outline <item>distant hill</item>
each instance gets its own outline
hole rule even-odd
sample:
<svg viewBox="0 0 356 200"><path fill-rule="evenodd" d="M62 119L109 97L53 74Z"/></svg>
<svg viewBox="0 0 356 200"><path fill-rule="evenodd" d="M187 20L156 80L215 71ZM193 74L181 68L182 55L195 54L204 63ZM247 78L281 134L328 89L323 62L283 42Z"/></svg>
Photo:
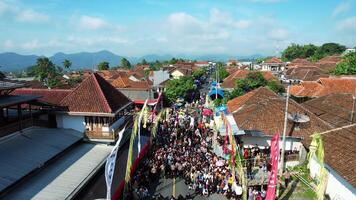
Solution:
<svg viewBox="0 0 356 200"><path fill-rule="evenodd" d="M91 69L96 66L99 62L105 61L109 62L111 67L113 67L119 65L121 60L124 57L111 53L113 52L107 51L98 51L100 52L88 53L90 52L72 53L74 54L57 53L49 58L55 64L59 66L63 66L63 62L66 58L72 62L72 69L77 69L86 68Z"/></svg>
<svg viewBox="0 0 356 200"><path fill-rule="evenodd" d="M36 63L36 61L39 56L35 55L22 55L14 53L7 52L5 53L0 53L0 71L18 71L23 69Z"/></svg>
<svg viewBox="0 0 356 200"><path fill-rule="evenodd" d="M66 58L72 62L72 69L91 69L95 66L100 62L105 61L109 62L111 67L119 65L121 60L124 56L117 55L109 51L104 50L97 52L84 52L68 54L60 52L55 54L48 58L55 64L59 66L63 66L63 62ZM181 54L173 56L168 54L162 55L151 54L140 57L125 57L133 64L141 61L144 59L149 62L160 60L158 61L168 60L174 57L195 60L225 61L232 58L243 59L253 59L258 58L263 56L257 54L250 56L233 56L225 54L217 54L197 56L195 55L189 55ZM0 53L0 71L20 71L25 69L30 66L34 65L36 61L40 56L34 55L22 55L15 53L5 52L7 53Z"/></svg>

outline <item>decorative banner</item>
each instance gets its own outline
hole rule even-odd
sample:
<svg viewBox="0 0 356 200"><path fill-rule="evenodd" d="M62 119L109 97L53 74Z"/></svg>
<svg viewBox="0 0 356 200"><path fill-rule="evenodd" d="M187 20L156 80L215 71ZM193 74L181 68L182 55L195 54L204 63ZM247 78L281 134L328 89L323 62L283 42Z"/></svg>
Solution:
<svg viewBox="0 0 356 200"><path fill-rule="evenodd" d="M157 116L156 114L156 116L153 123L152 132L152 136L155 137L156 137L157 129L161 118L165 111L166 110L161 110Z"/></svg>
<svg viewBox="0 0 356 200"><path fill-rule="evenodd" d="M114 173L116 160L118 148L119 148L119 145L123 136L123 134L126 128L126 125L118 134L119 137L115 145L110 154L107 158L105 168L105 177L107 189L107 193L106 198L109 200L111 200L111 186Z"/></svg>
<svg viewBox="0 0 356 200"><path fill-rule="evenodd" d="M279 153L279 134L275 134L272 139L271 142L271 171L270 175L268 179L268 186L266 196L266 200L275 200L276 190L277 181L278 169L278 163L280 151Z"/></svg>
<svg viewBox="0 0 356 200"><path fill-rule="evenodd" d="M310 147L310 152L308 156L309 159L308 166L311 170L312 166L311 165L313 159L317 161L317 163L314 162L314 165L319 165L319 175L318 177L319 179L316 191L317 197L318 200L320 200L324 199L324 194L326 187L326 181L327 173L324 167L324 149L321 135L318 133L312 135L312 141Z"/></svg>
<svg viewBox="0 0 356 200"><path fill-rule="evenodd" d="M130 178L131 168L132 163L133 149L134 141L136 137L137 132L138 120L138 116L136 116L135 119L130 139L130 143L129 147L128 156L127 162L126 171L125 179L126 183L129 182Z"/></svg>
<svg viewBox="0 0 356 200"><path fill-rule="evenodd" d="M141 124L144 112L145 109L147 105L148 100L147 98L143 106L139 116L138 123L138 144L137 149L138 147L138 153L140 153L141 149L141 137L140 139L141 131Z"/></svg>

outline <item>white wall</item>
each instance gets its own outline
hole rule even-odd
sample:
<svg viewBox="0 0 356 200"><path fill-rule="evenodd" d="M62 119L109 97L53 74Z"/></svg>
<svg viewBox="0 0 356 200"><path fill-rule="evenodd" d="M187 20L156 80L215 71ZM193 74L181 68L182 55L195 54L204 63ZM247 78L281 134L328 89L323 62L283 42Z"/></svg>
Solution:
<svg viewBox="0 0 356 200"><path fill-rule="evenodd" d="M337 174L334 170L330 168L328 177L328 181L326 190L326 194L328 194L332 200L355 200L356 198L356 189L344 179Z"/></svg>
<svg viewBox="0 0 356 200"><path fill-rule="evenodd" d="M62 115L57 115L56 118L58 128L61 128L72 129L76 130L80 132L84 132L85 130L85 121L84 116L73 116L64 114Z"/></svg>
<svg viewBox="0 0 356 200"><path fill-rule="evenodd" d="M327 173L328 171L327 180L327 184L325 194L328 194L332 200L356 200L356 194L355 196L356 191L354 187L344 179L340 176L337 173L337 172L330 167L326 167ZM316 159L314 158L315 159L311 159L310 166L310 170L309 168L312 177L316 176L318 177L320 173L320 166Z"/></svg>
<svg viewBox="0 0 356 200"><path fill-rule="evenodd" d="M249 136L248 136L245 135L240 137L243 142L244 142L244 146L246 147L249 145L253 145L257 144L259 147L266 146L270 146L271 140L271 138L267 137ZM301 144L299 139L290 138L286 138L286 146L285 150L293 150L295 149L299 151L301 150L302 144ZM280 139L280 144L279 146L281 150L282 148L282 142Z"/></svg>

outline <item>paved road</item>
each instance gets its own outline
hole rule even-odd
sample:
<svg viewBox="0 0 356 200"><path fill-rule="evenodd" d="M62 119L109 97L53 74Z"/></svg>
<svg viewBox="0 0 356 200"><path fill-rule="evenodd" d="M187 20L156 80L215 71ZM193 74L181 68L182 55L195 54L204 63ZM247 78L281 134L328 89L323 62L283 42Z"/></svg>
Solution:
<svg viewBox="0 0 356 200"><path fill-rule="evenodd" d="M174 179L167 179L161 178L163 179L160 179L159 183L154 192L155 195L160 194L165 197L171 197L174 193L176 198L177 197L181 194L184 198L188 193L192 193L192 191L188 190L188 186L184 183L184 180L180 178ZM194 197L194 200L226 200L228 199L224 196L219 194L213 194L208 197L198 195Z"/></svg>

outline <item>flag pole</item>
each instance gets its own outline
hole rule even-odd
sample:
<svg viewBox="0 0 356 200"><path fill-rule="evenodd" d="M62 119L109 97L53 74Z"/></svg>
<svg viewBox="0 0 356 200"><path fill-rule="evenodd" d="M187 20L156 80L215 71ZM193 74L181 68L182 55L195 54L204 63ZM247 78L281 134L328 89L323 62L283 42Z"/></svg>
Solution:
<svg viewBox="0 0 356 200"><path fill-rule="evenodd" d="M290 87L290 83L287 88L287 92L286 103L285 109L284 126L282 140L282 145L281 162L281 166L279 170L279 176L281 177L283 175L284 167L284 157L286 142L285 140L287 128L288 112L289 99ZM281 184L277 183L277 198L279 195L279 185Z"/></svg>

